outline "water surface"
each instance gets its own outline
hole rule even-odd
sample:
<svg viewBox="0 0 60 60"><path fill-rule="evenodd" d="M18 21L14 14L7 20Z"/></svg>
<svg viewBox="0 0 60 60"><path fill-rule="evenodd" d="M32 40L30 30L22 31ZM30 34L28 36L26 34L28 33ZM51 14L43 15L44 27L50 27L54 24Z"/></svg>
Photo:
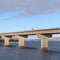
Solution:
<svg viewBox="0 0 60 60"><path fill-rule="evenodd" d="M39 41L35 42L37 41L33 42L32 43L31 41L27 43L27 41L25 46L29 47L27 46L31 47L36 48L38 49L23 49L16 47L18 46L14 47L5 47L1 46L0 49L0 60L60 60L60 42L54 41L50 41L49 44L48 51L46 51L46 52L41 50L40 47L40 42ZM28 43L29 43L29 44L28 45ZM15 45L16 45L16 44L15 43Z"/></svg>

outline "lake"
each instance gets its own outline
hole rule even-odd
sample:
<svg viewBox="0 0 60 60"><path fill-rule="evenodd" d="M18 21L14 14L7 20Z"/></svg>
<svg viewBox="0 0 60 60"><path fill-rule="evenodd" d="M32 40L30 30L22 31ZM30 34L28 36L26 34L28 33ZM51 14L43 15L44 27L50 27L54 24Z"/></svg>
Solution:
<svg viewBox="0 0 60 60"><path fill-rule="evenodd" d="M42 51L40 48L40 41L26 41L25 44L26 47L31 47L31 50L30 48L28 49L22 49L18 47L17 48L17 43L15 44L10 44L14 46L15 47L4 47L3 44L0 48L0 60L60 60L60 41L51 41L47 42L49 43L48 47L49 45L48 50L49 51ZM36 48L36 49L35 50L35 48Z"/></svg>

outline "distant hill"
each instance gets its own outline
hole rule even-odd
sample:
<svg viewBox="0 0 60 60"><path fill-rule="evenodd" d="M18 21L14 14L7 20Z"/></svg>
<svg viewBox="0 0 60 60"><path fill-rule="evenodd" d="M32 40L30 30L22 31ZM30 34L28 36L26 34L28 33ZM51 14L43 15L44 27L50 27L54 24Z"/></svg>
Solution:
<svg viewBox="0 0 60 60"><path fill-rule="evenodd" d="M60 41L60 37L55 37L48 40L56 41Z"/></svg>

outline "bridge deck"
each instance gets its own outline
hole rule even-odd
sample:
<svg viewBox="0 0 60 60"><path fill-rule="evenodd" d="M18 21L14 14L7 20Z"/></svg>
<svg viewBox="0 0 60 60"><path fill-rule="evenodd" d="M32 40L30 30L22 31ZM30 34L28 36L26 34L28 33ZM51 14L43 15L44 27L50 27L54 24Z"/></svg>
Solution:
<svg viewBox="0 0 60 60"><path fill-rule="evenodd" d="M13 32L4 33L0 33L0 36L5 35L3 36L7 36L20 35L30 35L43 34L60 34L60 28L49 28L51 29L46 29L34 30L25 31Z"/></svg>

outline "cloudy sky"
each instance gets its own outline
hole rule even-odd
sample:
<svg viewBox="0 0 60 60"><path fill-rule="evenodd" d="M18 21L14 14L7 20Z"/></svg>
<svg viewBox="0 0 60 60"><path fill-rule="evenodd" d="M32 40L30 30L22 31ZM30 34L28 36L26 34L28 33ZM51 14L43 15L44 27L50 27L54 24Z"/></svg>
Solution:
<svg viewBox="0 0 60 60"><path fill-rule="evenodd" d="M34 27L44 28L59 27L60 27L60 0L0 0L0 29L1 27L0 32L4 32L17 31L24 30L28 30Z"/></svg>
<svg viewBox="0 0 60 60"><path fill-rule="evenodd" d="M35 14L33 15L37 14L46 13L55 11L60 10L60 0L0 0L0 12L4 12L11 11L19 12L19 15L25 15L23 16L27 15L30 15Z"/></svg>

